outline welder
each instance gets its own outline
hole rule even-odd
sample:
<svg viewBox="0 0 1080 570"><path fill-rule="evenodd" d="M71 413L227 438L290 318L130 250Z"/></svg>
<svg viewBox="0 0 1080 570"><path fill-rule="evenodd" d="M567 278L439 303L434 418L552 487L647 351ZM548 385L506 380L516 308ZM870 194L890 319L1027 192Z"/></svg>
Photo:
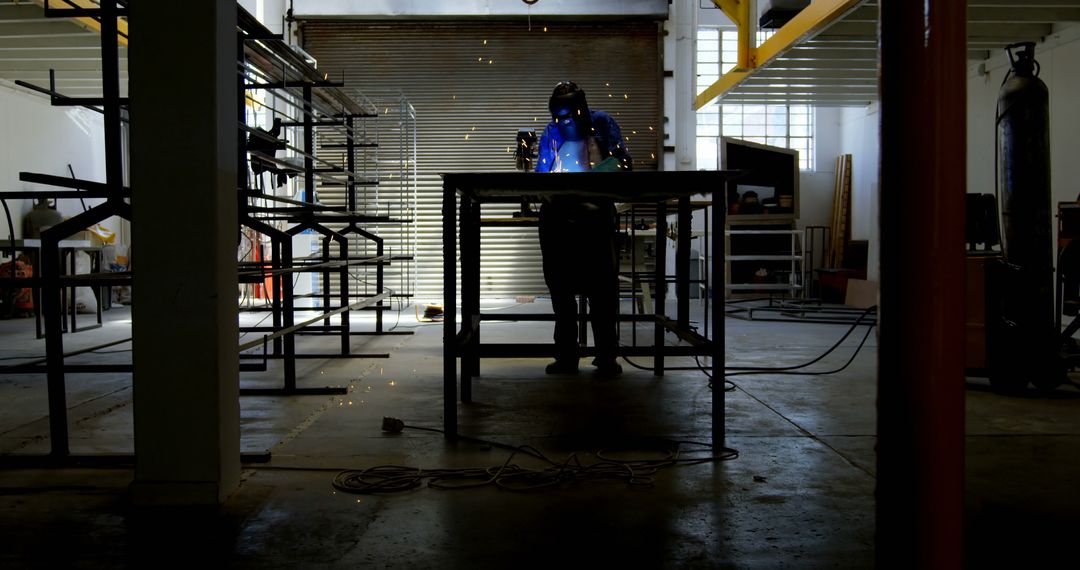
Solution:
<svg viewBox="0 0 1080 570"><path fill-rule="evenodd" d="M582 294L587 300L597 354L592 363L600 375L611 376L623 372L616 360L617 339L616 322L618 303L618 263L616 247L616 210L612 199L579 195L550 197L541 204L539 231L545 279L550 293L555 318L554 339L556 360L545 367L548 374L570 374L578 372L579 354L576 294ZM552 118L540 138L536 172L575 172L631 170L631 158L623 140L618 123L607 112L589 109L584 92L575 83L567 81L556 85L549 100L549 108Z"/></svg>

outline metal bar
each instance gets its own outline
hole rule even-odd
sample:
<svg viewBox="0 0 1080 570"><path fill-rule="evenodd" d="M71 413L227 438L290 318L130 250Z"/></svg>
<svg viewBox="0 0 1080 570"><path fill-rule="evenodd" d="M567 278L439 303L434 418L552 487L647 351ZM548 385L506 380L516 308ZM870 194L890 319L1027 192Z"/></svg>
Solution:
<svg viewBox="0 0 1080 570"><path fill-rule="evenodd" d="M76 97L56 95L51 99L51 105L59 107L68 106L75 106L91 108L97 106L102 106L102 112L108 117L107 108L112 105L129 106L130 102L128 97L117 97L113 99L107 97Z"/></svg>
<svg viewBox="0 0 1080 570"><path fill-rule="evenodd" d="M478 301L474 306L474 295L478 296L478 292L474 291L474 271L478 275L479 263L477 257L479 246L479 230L474 227L479 216L479 207L470 197L463 195L460 202L460 228L461 288L461 312L462 332L468 336L469 342L462 346L461 358L460 400L465 403L472 402L472 378L479 373L475 364L479 333L477 319Z"/></svg>
<svg viewBox="0 0 1080 570"><path fill-rule="evenodd" d="M107 183L96 182L68 177L29 172L19 172L19 181L59 187L85 190L86 192L73 197L107 197L118 191L130 196L131 189L121 185L114 187Z"/></svg>
<svg viewBox="0 0 1080 570"><path fill-rule="evenodd" d="M384 265L380 263L376 267L376 291L381 293L384 289L385 285L384 278L385 274L384 269ZM376 332L383 332L383 314L380 310L376 315ZM384 256L384 240L380 238L376 240L377 256ZM381 300L378 306L382 306Z"/></svg>
<svg viewBox="0 0 1080 570"><path fill-rule="evenodd" d="M965 220L966 162L966 2L960 0L880 1L880 188L881 260L877 413L876 562L880 568L964 568L964 463L965 413L964 362Z"/></svg>
<svg viewBox="0 0 1080 570"><path fill-rule="evenodd" d="M663 351L665 327L661 324L661 319L665 318L666 306L666 246L665 241L667 232L666 205L663 201L656 204L656 229L654 250L655 254L654 287L656 296L654 306L656 321L654 325L654 376L664 376L664 356Z"/></svg>
<svg viewBox="0 0 1080 570"><path fill-rule="evenodd" d="M689 195L678 199L676 266L677 321L680 327L689 329L690 324L689 306L690 290L689 268L692 233L692 214Z"/></svg>
<svg viewBox="0 0 1080 570"><path fill-rule="evenodd" d="M269 276L273 275L303 272L311 272L317 270L330 269L360 265L366 265L377 264L381 266L384 262L391 261L390 256L384 255L383 256L360 259L343 260L333 261L311 264L305 264L295 265L285 269L250 271L244 271L240 272L240 276L244 277L259 276Z"/></svg>
<svg viewBox="0 0 1080 570"><path fill-rule="evenodd" d="M714 327L716 322L710 318L711 314L709 308L710 300L712 296L711 279L713 279L712 266L711 264L703 268L704 276L704 288L703 297L704 305L703 309L705 317L704 328L703 332L704 336L709 337L710 320L714 323ZM709 207L703 210L704 214L704 236L703 243L704 259L707 264L711 262L710 249L712 239L710 236L710 211L715 208ZM713 232L722 234L722 232L716 232L714 227Z"/></svg>
<svg viewBox="0 0 1080 570"><path fill-rule="evenodd" d="M350 133L345 143L347 156L346 168L349 173L348 178L348 183L346 187L347 206L349 211L357 211L356 195L355 156L355 143L352 134L354 131L354 119L351 115L345 118L347 131Z"/></svg>
<svg viewBox="0 0 1080 570"><path fill-rule="evenodd" d="M121 112L121 106L129 104L127 98L120 98L120 84L119 51L117 37L118 31L118 8L113 0L100 1L102 80L103 96L100 103L104 112L105 172L107 185L112 189L120 189L124 184ZM119 202L122 198L118 192L109 197L110 202Z"/></svg>
<svg viewBox="0 0 1080 570"><path fill-rule="evenodd" d="M53 104L57 101L73 100L72 98L61 94L52 89L41 87L23 80L14 80L15 84L33 91L50 96L50 103ZM83 103L77 103L87 109L99 113L104 114L104 110L96 106ZM53 75L53 70L50 70L50 75Z"/></svg>
<svg viewBox="0 0 1080 570"><path fill-rule="evenodd" d="M0 199L69 199L106 198L111 194L108 192L86 191L54 191L44 190L42 191L0 191Z"/></svg>
<svg viewBox="0 0 1080 570"><path fill-rule="evenodd" d="M312 88L310 84L304 84L303 89L304 114L303 125L304 178L304 201L310 203L315 203L314 166L313 157L314 157L313 134L312 101Z"/></svg>
<svg viewBox="0 0 1080 570"><path fill-rule="evenodd" d="M457 440L457 366L458 350L455 343L457 323L456 305L457 289L456 283L457 275L456 259L457 255L457 215L455 187L444 176L442 213L443 219L443 273L444 293L443 297L444 313L443 336L443 390L444 434L449 441Z"/></svg>
<svg viewBox="0 0 1080 570"><path fill-rule="evenodd" d="M302 353L294 355L295 359L337 359L341 358L356 359L377 358L382 359L389 358L389 353L361 354L320 353ZM258 359L256 360L266 359L270 360L284 358L281 356L245 353L238 356L242 359ZM300 334L298 332L293 334Z"/></svg>
<svg viewBox="0 0 1080 570"><path fill-rule="evenodd" d="M555 353L555 345L551 343L483 343L478 346L477 351L478 356L482 358L532 358L553 357ZM711 342L709 345L693 346L679 345L663 346L663 354L667 357L674 357L713 356L716 350ZM618 346L614 353L619 356L644 357L655 357L656 351L654 346L644 345L640 346ZM596 350L594 346L580 348L580 356L585 357L596 356ZM469 338L455 339L455 343L459 346L471 342Z"/></svg>
<svg viewBox="0 0 1080 570"><path fill-rule="evenodd" d="M44 276L42 296L45 332L47 379L51 453L58 456L69 455L68 429L64 361L63 334L63 318L61 306L61 288L59 282L61 264L59 242L64 238L112 215L116 210L109 202L92 208L47 229L42 232L41 262Z"/></svg>
<svg viewBox="0 0 1080 570"><path fill-rule="evenodd" d="M707 300L711 298L712 305L711 320L713 324L711 364L712 392L711 390L712 442L714 451L726 445L726 396L724 380L726 368L725 355L725 307L722 297L725 293L723 289L713 286L707 288ZM716 283L724 270L725 263L724 234L719 228L723 227L727 201L717 196L714 189L711 209L713 225L711 239L705 242L711 246L712 254L710 270L712 283ZM728 181L725 185L724 197L737 189L734 181Z"/></svg>
<svg viewBox="0 0 1080 570"><path fill-rule="evenodd" d="M246 83L244 86L245 89L265 89L302 88L309 88L313 87L317 88L326 87L344 87L345 83L330 81L275 81L277 82L254 83Z"/></svg>
<svg viewBox="0 0 1080 570"><path fill-rule="evenodd" d="M297 331L313 323L328 317L336 315L347 311L359 309L374 303L387 295L383 294L356 302L349 305L331 310L296 324L288 326L271 334L256 340L245 343L239 346L240 351L248 350L261 345L265 342L280 337L288 339Z"/></svg>
<svg viewBox="0 0 1080 570"><path fill-rule="evenodd" d="M343 265L340 269L339 294L339 304L343 306L348 304L350 299L349 290L349 274L347 265ZM341 333L341 351L343 355L349 353L350 349L350 315L348 311L341 315L340 321L342 330ZM349 254L349 249L348 239L338 234L339 255L343 262L347 262ZM377 318L381 320L382 312L377 312Z"/></svg>

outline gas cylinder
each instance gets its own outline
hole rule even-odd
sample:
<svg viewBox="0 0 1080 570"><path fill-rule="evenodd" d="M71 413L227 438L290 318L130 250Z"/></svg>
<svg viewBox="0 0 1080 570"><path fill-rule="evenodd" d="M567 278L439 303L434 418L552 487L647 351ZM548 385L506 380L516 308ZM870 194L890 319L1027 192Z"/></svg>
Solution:
<svg viewBox="0 0 1080 570"><path fill-rule="evenodd" d="M1012 44L1005 48L1012 64L999 91L996 116L997 162L997 178L1002 224L1002 247L1005 260L998 269L998 331L991 339L991 354L996 356L997 383L1013 388L1026 386L1029 381L1039 387L1053 387L1064 381L1063 371L1059 371L1054 296L1054 260L1051 227L1051 204L1049 96L1047 87L1039 77L1040 67L1034 56L1034 42Z"/></svg>

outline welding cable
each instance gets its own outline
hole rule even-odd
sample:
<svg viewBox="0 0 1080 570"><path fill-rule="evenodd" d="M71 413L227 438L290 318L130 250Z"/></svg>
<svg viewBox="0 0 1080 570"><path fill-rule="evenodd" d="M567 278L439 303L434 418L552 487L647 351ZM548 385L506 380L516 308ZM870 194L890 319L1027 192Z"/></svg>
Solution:
<svg viewBox="0 0 1080 570"><path fill-rule="evenodd" d="M780 367L750 367L746 366L738 367L726 367L727 370L743 371L736 374L726 374L727 376L736 375L741 375L747 372L778 372L796 370L810 366L818 362L840 347L843 342L847 339L870 313L876 311L877 306L875 305L865 309L839 340L826 351L809 362L797 365ZM855 352L856 355L877 323L868 323L867 333L858 347Z"/></svg>
<svg viewBox="0 0 1080 570"><path fill-rule="evenodd" d="M876 323L869 323L866 333L846 363L839 368L830 371L796 372L820 361L836 350L848 338L867 316L876 311L876 304L864 310L841 338L826 351L810 361L802 364L780 367L726 367L726 370L736 371L725 373L725 378L735 376L762 374L809 375L825 375L837 373L847 368L861 350L868 338ZM699 370L709 379L708 388L713 389L712 375L700 361L699 356L694 355L696 367L669 367L665 370ZM652 369L637 364L625 357L621 357L625 362L634 367L642 370L651 371ZM725 379L725 391L732 391L736 389L737 385Z"/></svg>
<svg viewBox="0 0 1080 570"><path fill-rule="evenodd" d="M826 371L798 371L794 368L800 368L807 365L802 365L798 367L785 367L773 369L764 368L736 369L741 371L730 373L726 373L725 377L748 375L765 374L804 375L810 376L817 375L827 375L839 373L847 368L855 359L868 339L875 326L876 325L869 325L862 339L846 362L838 368Z"/></svg>

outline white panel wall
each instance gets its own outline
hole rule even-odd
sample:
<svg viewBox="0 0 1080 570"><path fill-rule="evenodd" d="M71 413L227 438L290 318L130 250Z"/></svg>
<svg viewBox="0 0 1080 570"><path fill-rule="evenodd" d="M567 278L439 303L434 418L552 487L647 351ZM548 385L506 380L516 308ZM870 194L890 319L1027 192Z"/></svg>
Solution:
<svg viewBox="0 0 1080 570"><path fill-rule="evenodd" d="M67 177L69 173L67 165L71 164L78 178L104 182L104 141L102 115L86 109L71 107L53 107L46 98L9 84L0 84L0 191L50 190L55 188L25 183L19 180L19 172L27 171ZM22 219L32 206L32 201L11 200L7 202L11 210L17 238L22 236ZM72 216L83 211L79 200L61 200L57 207L64 216ZM5 221L0 218L0 239L7 239L8 232ZM118 232L119 220L113 219L104 225ZM88 207L104 200L86 200Z"/></svg>
<svg viewBox="0 0 1080 570"><path fill-rule="evenodd" d="M814 125L815 171L802 171L800 177L800 216L798 222L800 229L809 226L828 226L831 221L832 204L835 181L835 163L839 150L839 125L840 109L821 107L814 110Z"/></svg>

